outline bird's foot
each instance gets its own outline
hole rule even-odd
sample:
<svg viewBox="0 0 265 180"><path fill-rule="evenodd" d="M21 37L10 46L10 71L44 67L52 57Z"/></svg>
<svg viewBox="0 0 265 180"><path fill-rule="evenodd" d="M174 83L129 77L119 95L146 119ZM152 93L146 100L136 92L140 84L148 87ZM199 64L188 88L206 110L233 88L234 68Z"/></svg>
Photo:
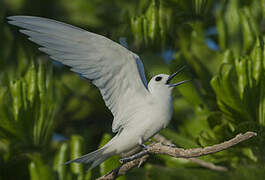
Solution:
<svg viewBox="0 0 265 180"><path fill-rule="evenodd" d="M127 157L120 159L120 163L124 164L125 163L129 162L133 160L134 159L130 156L131 157Z"/></svg>
<svg viewBox="0 0 265 180"><path fill-rule="evenodd" d="M147 147L144 143L143 138L140 138L138 143L143 150L146 150L147 148Z"/></svg>
<svg viewBox="0 0 265 180"><path fill-rule="evenodd" d="M145 150L147 149L147 146L144 144L139 144L142 149Z"/></svg>
<svg viewBox="0 0 265 180"><path fill-rule="evenodd" d="M149 153L146 151L142 151L140 152L135 154L131 156L120 159L120 162L123 164L131 161L139 158ZM140 164L142 163L141 161Z"/></svg>

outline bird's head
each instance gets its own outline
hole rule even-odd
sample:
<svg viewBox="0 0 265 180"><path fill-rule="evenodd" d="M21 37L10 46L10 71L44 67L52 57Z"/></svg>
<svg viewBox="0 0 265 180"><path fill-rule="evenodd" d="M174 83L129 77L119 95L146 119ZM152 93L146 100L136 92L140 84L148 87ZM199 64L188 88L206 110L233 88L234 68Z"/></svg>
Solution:
<svg viewBox="0 0 265 180"><path fill-rule="evenodd" d="M171 80L180 72L184 69L184 65L183 67L179 69L179 70L174 73L170 75L164 74L160 74L155 76L149 81L148 86L149 91L153 94L164 96L168 95L170 96L173 89L175 87L189 81L190 80L186 80L175 83L171 83Z"/></svg>

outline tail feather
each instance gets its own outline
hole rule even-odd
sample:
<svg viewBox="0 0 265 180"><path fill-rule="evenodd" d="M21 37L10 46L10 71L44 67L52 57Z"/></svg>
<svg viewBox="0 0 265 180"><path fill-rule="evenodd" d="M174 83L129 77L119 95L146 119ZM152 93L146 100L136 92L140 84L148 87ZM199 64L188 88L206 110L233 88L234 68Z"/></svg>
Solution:
<svg viewBox="0 0 265 180"><path fill-rule="evenodd" d="M89 169L90 170L94 168L103 162L111 156L108 155L104 155L100 157L94 161L93 162Z"/></svg>
<svg viewBox="0 0 265 180"><path fill-rule="evenodd" d="M92 169L110 157L111 155L107 153L108 154L103 154L103 153L105 149L106 148L102 148L100 149L95 151L80 157L81 158L79 158L66 162L65 165L68 164L73 163L71 162L84 163L88 163L93 162L90 168L91 169Z"/></svg>

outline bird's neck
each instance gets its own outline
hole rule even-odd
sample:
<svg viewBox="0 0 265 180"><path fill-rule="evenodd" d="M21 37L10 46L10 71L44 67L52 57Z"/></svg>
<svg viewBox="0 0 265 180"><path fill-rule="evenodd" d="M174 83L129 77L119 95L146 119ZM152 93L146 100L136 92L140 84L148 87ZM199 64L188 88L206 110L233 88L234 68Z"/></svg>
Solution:
<svg viewBox="0 0 265 180"><path fill-rule="evenodd" d="M160 120L165 120L163 127L166 127L170 120L172 116L173 112L173 106L171 93L167 95L159 96L158 94L152 94L152 102L154 103L154 107L156 107L155 111L156 110L161 113L163 118ZM160 118L162 117L157 117Z"/></svg>
<svg viewBox="0 0 265 180"><path fill-rule="evenodd" d="M161 104L163 106L171 106L172 104L172 94L171 92L163 93L165 92L154 91L156 92L152 92L151 94L153 98L156 102L157 104Z"/></svg>

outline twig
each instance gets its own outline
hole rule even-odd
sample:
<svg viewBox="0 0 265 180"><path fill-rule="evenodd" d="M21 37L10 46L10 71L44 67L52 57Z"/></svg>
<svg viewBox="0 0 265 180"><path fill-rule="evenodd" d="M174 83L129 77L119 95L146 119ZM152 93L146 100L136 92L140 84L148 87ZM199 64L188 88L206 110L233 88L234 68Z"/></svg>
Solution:
<svg viewBox="0 0 265 180"><path fill-rule="evenodd" d="M206 168L217 171L227 171L227 168L222 166L216 165L212 163L208 162L205 161L197 158L188 158L187 160L191 161L191 162L199 165L205 168ZM174 146L176 147L172 142L163 136L159 134L156 134L153 138L155 141L160 142L165 145L168 145L174 147Z"/></svg>
<svg viewBox="0 0 265 180"><path fill-rule="evenodd" d="M142 158L136 159L134 160L126 163L113 170L107 174L99 178L96 179L98 180L111 180L115 179L119 176L123 175L128 171L133 168L137 166L141 163L145 162L148 159L149 155L145 155L141 157Z"/></svg>
<svg viewBox="0 0 265 180"><path fill-rule="evenodd" d="M154 141L162 143L162 144L171 146L174 145L172 142L163 136L159 134L156 134L155 137L154 135L152 139L154 139Z"/></svg>
<svg viewBox="0 0 265 180"><path fill-rule="evenodd" d="M146 150L144 150L134 155L127 158L125 158L121 160L123 164L109 173L97 179L100 180L112 180L119 176L124 174L131 169L137 166L140 162L144 162L149 156L149 154L162 154L167 155L178 158L192 158L206 155L218 152L229 148L241 142L253 137L257 135L256 133L252 132L247 132L243 134L239 134L235 137L229 140L222 143L207 147L203 148L186 149L173 147L172 146L164 145L161 143L151 143L151 144L147 146Z"/></svg>
<svg viewBox="0 0 265 180"><path fill-rule="evenodd" d="M256 133L252 132L247 132L244 134L239 134L234 138L225 142L211 146L203 148L196 148L190 149L176 148L169 146L163 145L160 143L153 143L148 146L147 146L146 150L140 152L130 157L122 159L122 163L125 163L141 157L145 155L146 154L163 154L179 158L188 158L197 157L214 153L224 150L233 146L254 136L256 136Z"/></svg>
<svg viewBox="0 0 265 180"><path fill-rule="evenodd" d="M199 165L205 168L206 168L217 171L227 171L228 169L226 167L213 164L214 163L207 162L203 160L196 158L190 158L187 160L191 160L190 161Z"/></svg>

